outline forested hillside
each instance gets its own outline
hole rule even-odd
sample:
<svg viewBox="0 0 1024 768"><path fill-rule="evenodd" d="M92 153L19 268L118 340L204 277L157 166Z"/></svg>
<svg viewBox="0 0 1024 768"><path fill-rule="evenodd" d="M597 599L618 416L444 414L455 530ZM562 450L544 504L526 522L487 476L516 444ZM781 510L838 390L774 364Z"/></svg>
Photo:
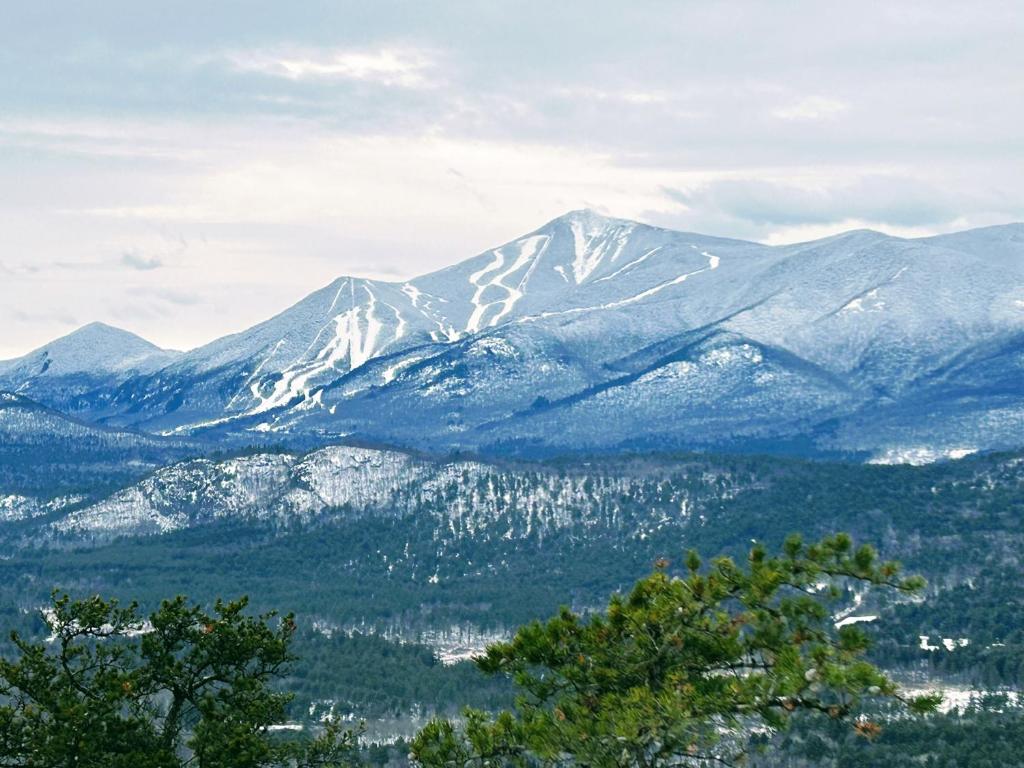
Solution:
<svg viewBox="0 0 1024 768"><path fill-rule="evenodd" d="M342 506L327 506L323 494L311 496L322 453L301 457L265 453L285 470L284 492L319 500L315 507L263 504L254 515L235 505L211 516L204 489L231 490L240 475L226 470L248 457L203 462L215 480L171 468L174 484L152 475L148 493L129 494L143 510L151 503L174 505L183 477L200 478L177 529L158 535L89 538L66 528L61 535L40 535L94 505L3 523L0 532L20 546L0 562L0 602L19 623L58 586L77 594L114 594L150 605L172 593L184 593L203 600L249 593L257 607L296 610L307 667L300 669L304 701L333 700L347 690L350 710L384 716L424 708L457 706L453 692L466 684L459 667L442 667L427 648L456 657L566 603L584 611L598 606L607 594L627 587L659 557L679 568L685 549L738 554L754 538L775 546L792 530L814 536L845 529L930 580L923 602L881 605L847 599L849 615L880 617L863 625L879 639L873 658L910 676L942 676L961 685L989 687L1022 683L1021 563L1024 535L1024 463L1019 455L991 455L922 467L839 464L755 457L679 455L513 463L432 460L388 453L343 482L334 466L334 493L345 493ZM357 682L359 669L401 670L378 696ZM919 636L970 640L952 650L922 650ZM427 645L397 647L396 640ZM380 637L344 638L352 632Z"/></svg>

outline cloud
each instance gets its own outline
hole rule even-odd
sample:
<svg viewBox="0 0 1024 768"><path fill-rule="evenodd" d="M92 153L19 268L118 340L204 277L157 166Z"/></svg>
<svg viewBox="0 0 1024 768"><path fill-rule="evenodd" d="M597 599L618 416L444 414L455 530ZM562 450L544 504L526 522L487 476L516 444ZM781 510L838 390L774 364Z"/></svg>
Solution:
<svg viewBox="0 0 1024 768"><path fill-rule="evenodd" d="M423 273L513 238L566 210L589 204L615 215L708 233L765 240L864 226L937 231L1022 218L1024 165L1019 126L1024 118L1024 16L1002 0L975 5L863 4L844 12L841 25L831 4L799 0L784 12L767 3L605 3L600 11L581 3L395 4L318 3L301 10L278 2L249 15L198 0L182 0L175 15L139 2L128 15L71 3L53 20L33 3L8 3L0 33L0 59L12 76L0 79L0 225L8 274L0 274L0 308L66 307L91 320L98 306L129 305L144 286L180 291L175 321L141 315L127 325L170 346L187 346L252 324L341 274ZM37 330L18 328L3 343L34 341ZM187 235L190 249L177 252L167 232ZM174 302L147 295L146 301L171 310Z"/></svg>
<svg viewBox="0 0 1024 768"><path fill-rule="evenodd" d="M154 256L146 256L135 250L130 250L122 253L120 263L133 269L141 271L149 271L161 268L164 264L161 258Z"/></svg>
<svg viewBox="0 0 1024 768"><path fill-rule="evenodd" d="M139 293L149 296L170 304L182 307L194 306L203 303L203 299L199 296L195 294L183 291L162 288L150 289L141 289Z"/></svg>
<svg viewBox="0 0 1024 768"><path fill-rule="evenodd" d="M422 88L431 85L426 75L434 66L433 60L420 50L383 48L375 51L335 50L331 51L317 50L284 51L260 50L226 53L224 57L235 71L255 73L297 81L313 79L362 81L406 88Z"/></svg>
<svg viewBox="0 0 1024 768"><path fill-rule="evenodd" d="M780 120L791 121L810 121L833 120L849 109L849 104L835 99L817 96L808 96L792 104L772 110L772 115Z"/></svg>
<svg viewBox="0 0 1024 768"><path fill-rule="evenodd" d="M672 99L670 95L664 92L640 90L610 90L593 87L578 87L561 86L553 89L552 93L558 97L571 100L584 100L600 102L618 102L636 105L656 105L669 103Z"/></svg>
<svg viewBox="0 0 1024 768"><path fill-rule="evenodd" d="M121 119L117 120L71 117L67 118L6 116L0 119L0 146L65 155L82 155L100 158L163 161L171 160L197 162L204 158L205 150L197 141L185 145L180 140L183 127L182 122Z"/></svg>
<svg viewBox="0 0 1024 768"><path fill-rule="evenodd" d="M58 260L47 264L28 267L33 271L44 271L48 268L59 270L73 271L80 270L102 270L108 267L107 263L98 261L82 260Z"/></svg>
<svg viewBox="0 0 1024 768"><path fill-rule="evenodd" d="M77 327L82 324L75 315L69 313L57 311L55 312L33 312L15 309L6 314L9 318L20 323L33 324L38 324L47 322L61 324L59 325Z"/></svg>
<svg viewBox="0 0 1024 768"><path fill-rule="evenodd" d="M850 182L803 184L752 179L726 179L713 181L690 190L667 190L669 196L686 206L692 216L731 220L747 225L768 227L827 224L851 219L903 227L935 226L950 222L981 201L952 197L944 191L919 180L900 176L868 175Z"/></svg>

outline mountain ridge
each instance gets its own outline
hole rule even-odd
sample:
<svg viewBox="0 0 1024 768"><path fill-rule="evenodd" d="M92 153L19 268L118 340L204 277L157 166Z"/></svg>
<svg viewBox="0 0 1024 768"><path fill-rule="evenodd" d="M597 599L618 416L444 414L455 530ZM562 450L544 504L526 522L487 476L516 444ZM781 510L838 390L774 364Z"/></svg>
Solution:
<svg viewBox="0 0 1024 768"><path fill-rule="evenodd" d="M164 366L108 372L108 378L75 387L56 376L41 382L0 368L0 388L25 390L40 402L113 426L176 434L272 434L285 440L357 437L430 450L475 449L498 443L539 441L566 449L627 444L658 435L680 447L804 434L823 450L890 450L904 438L887 427L861 426L889 436L847 436L841 423L891 401L917 403L930 388L949 405L975 414L967 431L980 447L1009 447L1017 438L1000 425L986 438L985 392L975 371L980 365L999 381L1012 382L1022 354L1013 340L1024 328L1024 230L1017 223L925 238L899 238L864 229L803 243L775 246L682 232L609 217L584 209L565 214L514 240L423 276L399 283L342 276L260 324L168 359ZM955 386L934 388L942 376L970 377L977 402L967 407ZM998 393L1024 415L1024 390ZM703 327L719 335L695 343ZM564 411L566 422L550 420L554 410ZM934 442L935 424L922 431Z"/></svg>
<svg viewBox="0 0 1024 768"><path fill-rule="evenodd" d="M1019 231L1020 237L1024 239L1024 222L1011 222L970 228L947 233L909 237L903 237L868 228L857 228L810 240L783 244L770 244L719 235L703 234L653 225L598 213L595 209L583 208L572 210L553 219L523 237L533 235L554 223L579 214L593 215L607 220L639 224L648 228L706 239L745 244L770 249L798 248L804 246L861 235L869 235L887 239L915 242L943 242L974 233L997 233L1005 231ZM189 354L212 344L244 335L251 328L226 334L186 350L172 350L160 347L132 331L100 321L91 321L64 335L54 339L22 355L0 360L0 372L7 365L21 360L57 342L94 327L101 327L132 336L145 342L157 350L174 354ZM406 280L381 280L352 274L340 275L327 284L277 313L281 314L301 304L314 293L334 288L350 280L392 286L401 286L446 272L476 257L470 258Z"/></svg>

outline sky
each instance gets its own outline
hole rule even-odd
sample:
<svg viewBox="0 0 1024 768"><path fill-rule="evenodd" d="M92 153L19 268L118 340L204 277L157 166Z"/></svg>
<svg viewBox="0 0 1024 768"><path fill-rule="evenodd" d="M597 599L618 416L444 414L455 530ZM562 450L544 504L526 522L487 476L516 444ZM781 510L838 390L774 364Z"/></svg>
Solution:
<svg viewBox="0 0 1024 768"><path fill-rule="evenodd" d="M1024 4L1018 2L677 1L347 2L337 0L124 2L7 2L0 30L0 359L14 357L96 319L125 328L167 348L187 349L258 323L342 274L401 280L445 266L522 235L569 210L584 207L661 226L771 243L796 242L862 226L911 237L1024 219Z"/></svg>

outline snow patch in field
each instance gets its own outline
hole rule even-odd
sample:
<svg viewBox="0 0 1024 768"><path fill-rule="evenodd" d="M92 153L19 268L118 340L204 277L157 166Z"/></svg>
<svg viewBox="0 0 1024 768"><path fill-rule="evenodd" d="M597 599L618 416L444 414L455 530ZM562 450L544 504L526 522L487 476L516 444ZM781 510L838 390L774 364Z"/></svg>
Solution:
<svg viewBox="0 0 1024 768"><path fill-rule="evenodd" d="M957 686L942 687L942 688L923 686L906 686L901 688L901 695L908 697L916 697L938 693L942 694L943 699L938 708L939 712L948 713L954 710L963 710L993 694L1007 697L1008 702L1014 703L1018 706L1024 705L1024 692L1011 690L995 691L987 691Z"/></svg>

